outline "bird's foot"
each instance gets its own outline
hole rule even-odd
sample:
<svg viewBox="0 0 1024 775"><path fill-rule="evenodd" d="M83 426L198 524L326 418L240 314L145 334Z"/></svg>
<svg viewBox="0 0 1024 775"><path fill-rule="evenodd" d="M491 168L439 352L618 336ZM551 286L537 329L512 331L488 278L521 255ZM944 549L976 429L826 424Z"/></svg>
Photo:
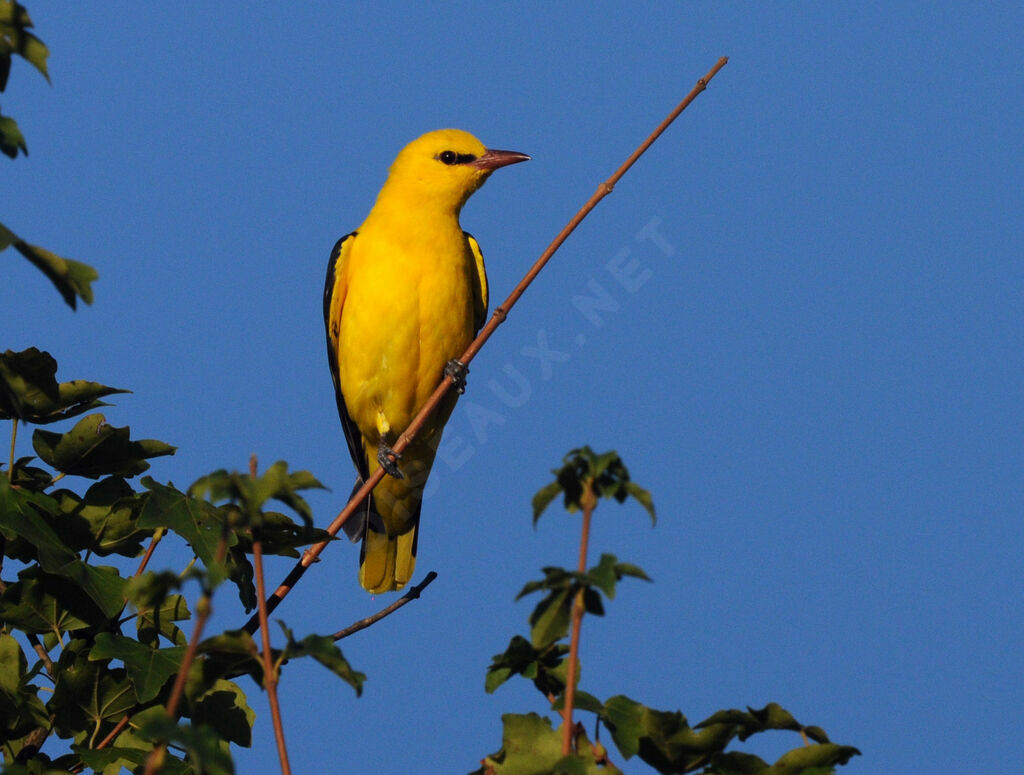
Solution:
<svg viewBox="0 0 1024 775"><path fill-rule="evenodd" d="M404 476L398 467L397 461L401 459L401 455L397 453L381 439L379 445L377 459L380 466L387 474L396 479L403 479Z"/></svg>
<svg viewBox="0 0 1024 775"><path fill-rule="evenodd" d="M451 378L455 391L459 394L464 394L466 386L466 378L469 372L468 366L457 359L453 358L446 363L443 371L444 375Z"/></svg>

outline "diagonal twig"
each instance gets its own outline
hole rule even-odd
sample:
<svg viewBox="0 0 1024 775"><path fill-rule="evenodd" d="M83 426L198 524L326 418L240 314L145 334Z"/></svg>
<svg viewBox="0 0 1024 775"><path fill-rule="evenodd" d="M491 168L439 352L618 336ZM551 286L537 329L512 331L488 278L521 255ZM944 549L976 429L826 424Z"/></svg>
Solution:
<svg viewBox="0 0 1024 775"><path fill-rule="evenodd" d="M336 632L331 636L335 642L368 627L389 615L413 600L419 598L422 592L437 576L436 572L430 571L421 583L411 588L400 598L382 610L370 616L360 620Z"/></svg>
<svg viewBox="0 0 1024 775"><path fill-rule="evenodd" d="M595 192L559 233L501 305L496 308L488 322L458 360L467 366L494 332L506 319L511 309L558 249L579 224L614 187L617 183L649 147L707 86L710 81L728 62L728 57L722 57L675 108ZM404 451L454 384L451 376L446 375L408 427L398 438L392 448L397 457ZM267 601L268 611L272 612L316 560L329 543L325 541L310 546ZM347 504L325 531L333 537L366 498L385 474L383 468L379 468L352 497ZM252 616L244 627L252 634L259 625L258 616Z"/></svg>

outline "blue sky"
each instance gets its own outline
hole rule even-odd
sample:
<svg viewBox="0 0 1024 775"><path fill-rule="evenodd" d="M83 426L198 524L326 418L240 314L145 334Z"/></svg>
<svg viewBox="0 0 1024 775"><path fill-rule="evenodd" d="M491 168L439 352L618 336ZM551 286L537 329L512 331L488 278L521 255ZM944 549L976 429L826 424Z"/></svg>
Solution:
<svg viewBox="0 0 1024 775"><path fill-rule="evenodd" d="M424 131L453 125L534 160L496 173L464 210L462 223L484 246L494 301L501 300L571 214L723 54L731 63L571 238L474 363L467 392L451 421L423 514L417 575L440 574L421 600L343 645L350 662L369 676L362 699L312 664L288 666L281 697L295 771L468 772L500 745L500 713L544 710L531 686L483 693L484 668L513 634L526 632L530 603L511 600L542 565L574 565L578 522L553 511L533 531L528 501L570 447L616 448L659 509L655 529L638 506L600 506L590 547L645 567L655 584L623 583L605 618L584 621L582 688L601 697L622 693L698 721L720 708L776 702L864 752L845 772L1014 772L1024 759L1018 703L1024 692L1024 486L1024 322L1021 4L889 3L399 4L373 9L329 3L295 4L74 4L34 1L27 5L50 52L52 86L18 62L2 104L27 136L31 157L4 163L3 222L27 239L98 267L95 305L72 314L27 261L5 253L4 349L36 345L54 353L64 379L83 377L134 390L106 412L110 422L180 446L150 473L183 486L216 467L245 469L249 454L310 470L333 490L310 497L320 525L337 513L353 479L326 368L320 303L325 262L335 240L362 222L398 149ZM299 633L333 631L384 606L357 588L355 547L338 543L277 612ZM254 688L258 743L235 757L241 772L272 771L273 745L265 699ZM215 602L219 627L245 619L227 589ZM603 291L612 301L597 317L582 314L578 298ZM528 387L523 400L502 399L512 369ZM636 283L622 285L608 269L632 260ZM799 742L779 736L756 749L769 756ZM553 362L530 355L540 344L561 354ZM155 561L178 567L184 556L169 551Z"/></svg>

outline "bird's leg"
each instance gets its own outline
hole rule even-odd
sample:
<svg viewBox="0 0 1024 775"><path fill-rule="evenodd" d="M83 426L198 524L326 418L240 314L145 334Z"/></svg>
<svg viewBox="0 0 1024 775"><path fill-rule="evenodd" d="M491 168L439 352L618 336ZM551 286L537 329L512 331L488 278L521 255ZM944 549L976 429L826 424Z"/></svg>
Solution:
<svg viewBox="0 0 1024 775"><path fill-rule="evenodd" d="M443 372L445 376L451 377L454 388L458 394L464 394L466 385L466 378L469 372L469 367L457 359L453 358L446 363Z"/></svg>
<svg viewBox="0 0 1024 775"><path fill-rule="evenodd" d="M397 465L397 460L401 459L401 455L397 453L387 444L386 439L392 428L383 410L378 409L376 421L378 436L378 450L377 459L380 466L386 473L396 479L404 478Z"/></svg>
<svg viewBox="0 0 1024 775"><path fill-rule="evenodd" d="M397 453L389 446L386 443L383 436L379 440L377 459L380 466L389 475L397 479L403 479L404 477L397 464L397 460L401 460L401 455Z"/></svg>

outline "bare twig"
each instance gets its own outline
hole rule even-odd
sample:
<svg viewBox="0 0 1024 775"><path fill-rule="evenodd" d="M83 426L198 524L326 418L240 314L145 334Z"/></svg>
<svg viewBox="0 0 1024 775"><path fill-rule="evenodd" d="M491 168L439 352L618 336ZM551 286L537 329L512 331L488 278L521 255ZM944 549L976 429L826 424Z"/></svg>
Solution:
<svg viewBox="0 0 1024 775"><path fill-rule="evenodd" d="M277 669L273 662L267 618L267 609L262 556L262 527L258 524L251 526L253 541L253 561L257 591L258 611L262 640L262 657L264 676L264 683L270 705L272 722L282 775L291 775L277 690L278 676ZM250 478L257 479L257 457L253 454L250 458Z"/></svg>
<svg viewBox="0 0 1024 775"><path fill-rule="evenodd" d="M469 364L493 333L506 319L511 309L558 249L579 224L614 187L645 151L707 86L710 81L727 63L727 57L722 57L681 102L607 180L600 185L595 192L554 239L503 303L496 308L490 319L459 359L464 364ZM451 376L446 376L393 446L394 454L401 455L454 384ZM274 611L329 543L325 541L310 546L267 601L269 611ZM354 495L325 531L330 535L335 536L386 473L379 467ZM259 625L258 617L254 616L245 624L245 629L252 633Z"/></svg>
<svg viewBox="0 0 1024 775"><path fill-rule="evenodd" d="M562 756L571 754L574 734L573 715L581 624L584 612L583 588L577 592L573 605L570 644L566 681L565 699L563 711L563 727ZM581 496L582 520L578 567L579 574L585 573L591 520L592 514L597 504L597 499L593 489L593 479L586 481L584 491Z"/></svg>
<svg viewBox="0 0 1024 775"><path fill-rule="evenodd" d="M411 588L400 598L382 610L370 616L360 620L333 634L332 638L337 641L368 627L402 607L409 602L418 598L423 590L437 577L436 572L430 571L421 583Z"/></svg>

